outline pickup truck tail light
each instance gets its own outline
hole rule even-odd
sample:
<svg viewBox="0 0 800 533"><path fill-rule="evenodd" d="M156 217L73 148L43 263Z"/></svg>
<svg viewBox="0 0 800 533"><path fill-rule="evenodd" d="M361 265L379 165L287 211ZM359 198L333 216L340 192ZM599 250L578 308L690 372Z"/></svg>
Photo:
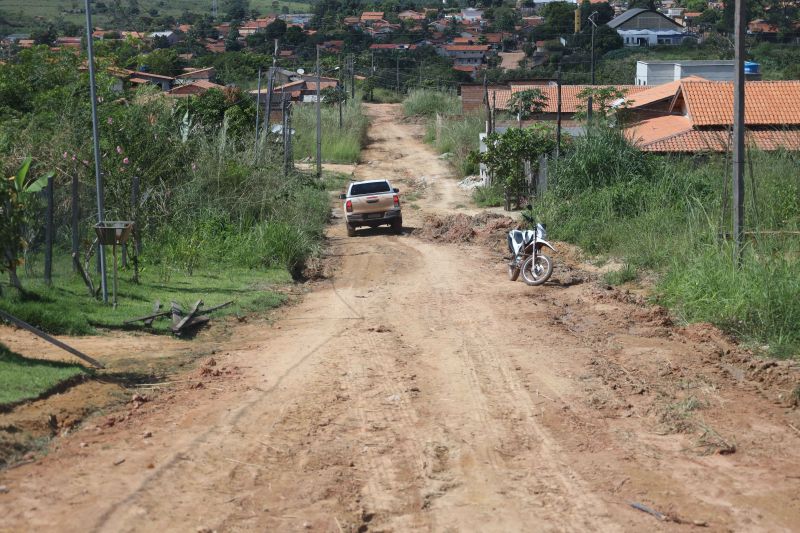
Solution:
<svg viewBox="0 0 800 533"><path fill-rule="evenodd" d="M347 200L345 206L346 204L346 211L348 212L352 212L353 210L353 205L351 200Z"/></svg>
<svg viewBox="0 0 800 533"><path fill-rule="evenodd" d="M394 206L397 207L401 206L400 205L399 196L395 194L393 197Z"/></svg>

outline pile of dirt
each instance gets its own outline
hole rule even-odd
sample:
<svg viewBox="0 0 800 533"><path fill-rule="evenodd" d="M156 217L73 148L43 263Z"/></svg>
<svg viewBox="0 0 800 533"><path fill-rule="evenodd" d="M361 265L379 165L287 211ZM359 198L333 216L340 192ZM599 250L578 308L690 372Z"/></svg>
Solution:
<svg viewBox="0 0 800 533"><path fill-rule="evenodd" d="M485 212L478 215L472 216L460 213L444 216L430 215L426 217L423 226L415 233L420 237L432 241L446 243L467 243L488 244L494 248L498 244L504 249L507 232L518 225L517 221L509 217L489 212Z"/></svg>

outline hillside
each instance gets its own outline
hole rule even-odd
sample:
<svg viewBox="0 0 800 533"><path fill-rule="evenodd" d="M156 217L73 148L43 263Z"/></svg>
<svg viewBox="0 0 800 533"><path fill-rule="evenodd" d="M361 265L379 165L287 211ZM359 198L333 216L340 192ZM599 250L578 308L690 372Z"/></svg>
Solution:
<svg viewBox="0 0 800 533"><path fill-rule="evenodd" d="M0 0L0 34L16 32L28 32L40 27L42 20L49 21L58 19L80 25L84 24L83 2L76 0L36 0L32 3L21 0ZM186 11L199 14L211 12L211 0L172 0L168 2L164 0L140 0L138 3L141 14L147 13L154 17L171 16L176 18ZM249 0L250 8L260 14L288 12L310 12L311 3L279 0ZM109 14L97 12L93 21L96 27L111 27ZM224 0L218 0L219 12L223 12ZM105 5L109 5L113 2L109 1Z"/></svg>

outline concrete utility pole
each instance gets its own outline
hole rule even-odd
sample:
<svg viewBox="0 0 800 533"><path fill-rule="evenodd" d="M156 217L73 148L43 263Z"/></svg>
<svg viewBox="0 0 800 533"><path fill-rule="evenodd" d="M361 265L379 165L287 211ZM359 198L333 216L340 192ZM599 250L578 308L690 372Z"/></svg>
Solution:
<svg viewBox="0 0 800 533"><path fill-rule="evenodd" d="M597 10L588 17L588 21L592 24L591 37L591 85L595 86L595 56L594 47L595 31L597 26L593 18L598 14ZM590 93L587 104L587 118L590 125L592 121L593 109L593 99Z"/></svg>
<svg viewBox="0 0 800 533"><path fill-rule="evenodd" d="M267 94L265 106L265 116L264 120L265 128L265 137L269 136L270 130L271 111L272 103L272 95L274 88L274 78L276 67L276 59L278 51L278 39L274 39L274 49L272 65L269 71L267 87Z"/></svg>
<svg viewBox="0 0 800 533"><path fill-rule="evenodd" d="M732 142L733 148L733 229L735 244L736 261L740 266L742 261L744 229L744 194L745 136L745 79L744 68L745 46L745 0L735 0L735 68L734 89L733 136Z"/></svg>
<svg viewBox="0 0 800 533"><path fill-rule="evenodd" d="M561 77L561 65L559 64L557 75L557 115L556 120L557 124L556 131L556 160L560 157L561 134L562 106Z"/></svg>
<svg viewBox="0 0 800 533"><path fill-rule="evenodd" d="M400 77L399 73L400 53L398 49L396 57L396 93L398 93L399 95L400 89Z"/></svg>
<svg viewBox="0 0 800 533"><path fill-rule="evenodd" d="M93 45L93 31L91 19L91 8L89 0L85 0L85 4L87 39L87 49L89 73L90 94L92 114L93 143L95 170L98 223L104 222L104 192L103 187L97 111L97 102ZM98 244L98 254L100 266L101 282L101 289L104 303L108 303L108 293L106 269L105 252L102 244Z"/></svg>
<svg viewBox="0 0 800 533"><path fill-rule="evenodd" d="M256 112L255 123L254 146L254 150L257 150L258 143L259 125L260 98L261 84L262 70L260 66L258 71L257 92Z"/></svg>
<svg viewBox="0 0 800 533"><path fill-rule="evenodd" d="M320 87L321 83L320 66L320 57L319 44L316 47L316 76L317 80L316 89L316 173L318 178L321 178L322 171L321 152L322 137L321 120L321 104Z"/></svg>

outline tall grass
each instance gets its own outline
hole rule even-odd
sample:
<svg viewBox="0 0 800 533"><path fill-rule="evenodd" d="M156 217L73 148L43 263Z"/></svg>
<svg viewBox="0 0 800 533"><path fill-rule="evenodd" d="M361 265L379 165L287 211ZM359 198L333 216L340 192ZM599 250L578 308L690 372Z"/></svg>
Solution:
<svg viewBox="0 0 800 533"><path fill-rule="evenodd" d="M366 133L369 122L368 118L362 112L360 100L348 100L343 109L343 125L339 129L339 115L338 106L329 106L323 105L321 110L322 128L322 157L324 161L334 163L353 163L357 162L366 137ZM293 118L293 127L296 131L294 150L295 159L299 159L316 156L316 109L314 104L304 104L296 106Z"/></svg>
<svg viewBox="0 0 800 533"><path fill-rule="evenodd" d="M468 156L470 152L479 148L479 134L484 131L484 123L482 117L475 115L466 115L458 117L446 117L441 120L441 126L437 127L435 119L429 122L426 134L426 141L430 142L440 154L450 154L450 161L459 177L477 173L479 169L470 162Z"/></svg>
<svg viewBox="0 0 800 533"><path fill-rule="evenodd" d="M629 269L647 269L658 272L657 297L687 321L711 321L752 344L765 345L776 355L798 354L800 343L800 237L790 234L754 234L748 244L741 268L736 268L730 243L720 240L718 235L730 232L730 187L725 188L730 165L723 157L691 158L661 158L642 153L613 131L595 131L588 137L577 139L572 149L554 167L550 190L535 203L540 218L548 224L554 237L573 242L592 253L613 255L624 259ZM749 230L800 230L800 177L797 153L750 153L753 174L748 180L746 204Z"/></svg>
<svg viewBox="0 0 800 533"><path fill-rule="evenodd" d="M446 115L455 115L460 113L461 105L457 95L447 92L442 92L430 89L418 89L410 92L403 102L403 108L405 116L418 116L431 117L437 114Z"/></svg>

